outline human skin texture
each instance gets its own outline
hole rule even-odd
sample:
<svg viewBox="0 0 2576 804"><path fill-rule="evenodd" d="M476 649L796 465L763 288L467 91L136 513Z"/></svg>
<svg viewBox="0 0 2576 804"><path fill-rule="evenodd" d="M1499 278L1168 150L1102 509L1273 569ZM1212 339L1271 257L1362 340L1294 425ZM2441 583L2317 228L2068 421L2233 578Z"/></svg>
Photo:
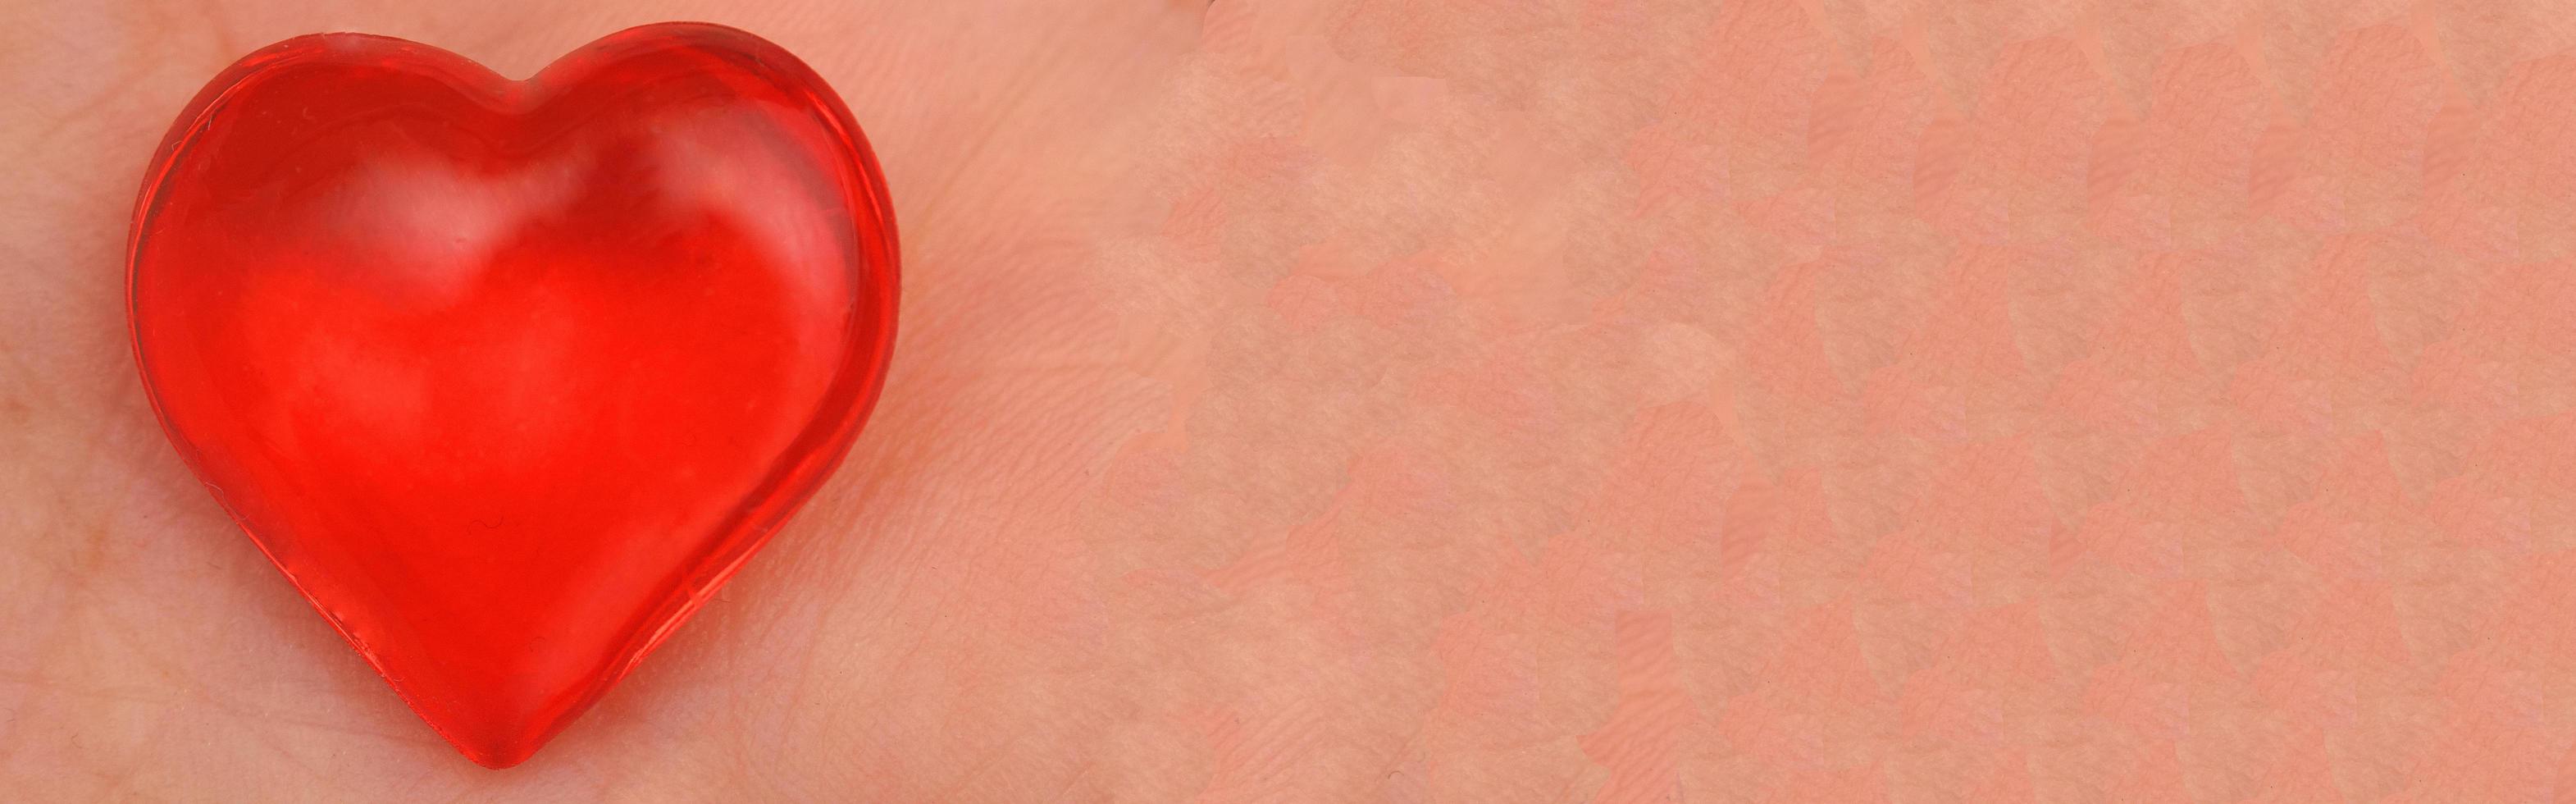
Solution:
<svg viewBox="0 0 2576 804"><path fill-rule="evenodd" d="M152 3L45 0L0 9L0 790L34 800L1672 801L2543 800L2576 787L2576 203L2576 30L2542 2L1944 3L1766 0L1120 2ZM731 584L592 712L518 769L485 771L439 742L236 531L167 445L136 382L122 320L124 231L144 160L192 92L241 53L300 32L350 29L425 41L520 77L605 32L671 18L748 28L803 56L844 95L882 159L903 234L902 332L881 403L840 472Z"/></svg>

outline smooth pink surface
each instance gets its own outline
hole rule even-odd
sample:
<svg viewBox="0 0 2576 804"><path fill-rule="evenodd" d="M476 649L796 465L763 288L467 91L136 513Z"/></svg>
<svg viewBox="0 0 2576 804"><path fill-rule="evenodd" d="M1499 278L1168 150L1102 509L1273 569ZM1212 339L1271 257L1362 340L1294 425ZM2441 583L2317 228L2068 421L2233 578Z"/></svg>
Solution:
<svg viewBox="0 0 2576 804"><path fill-rule="evenodd" d="M131 282L134 346L155 405L184 457L275 563L429 723L475 761L498 767L520 762L622 676L723 581L835 467L876 396L891 345L897 279L892 224L871 156L831 90L784 51L744 33L711 26L664 25L626 31L581 50L526 83L509 82L455 55L399 40L355 35L304 36L255 53L215 80L180 120L151 168L134 227Z"/></svg>
<svg viewBox="0 0 2576 804"><path fill-rule="evenodd" d="M2551 0L1926 2L1922 0L1292 0L1088 3L1059 0L509 0L173 3L41 0L0 29L0 67L23 103L0 109L0 152L45 155L1 182L0 312L0 787L49 800L529 800L1340 803L2516 802L2576 799L2576 302L2576 24ZM907 248L901 355L850 462L691 624L535 759L505 774L458 761L276 576L172 456L129 372L118 265L135 175L175 107L243 47L310 30L368 29L446 45L515 76L623 24L704 16L771 35L842 88L884 158Z"/></svg>

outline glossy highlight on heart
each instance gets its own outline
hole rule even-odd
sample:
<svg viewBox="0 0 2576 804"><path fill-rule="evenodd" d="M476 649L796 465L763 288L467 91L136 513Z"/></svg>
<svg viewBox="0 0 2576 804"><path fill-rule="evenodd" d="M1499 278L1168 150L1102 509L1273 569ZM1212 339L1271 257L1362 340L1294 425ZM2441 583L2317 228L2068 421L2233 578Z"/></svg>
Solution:
<svg viewBox="0 0 2576 804"><path fill-rule="evenodd" d="M215 78L181 115L146 171L129 245L129 316L136 357L153 406L180 455L267 556L424 720L475 762L498 768L520 763L600 697L694 611L821 485L849 448L879 392L894 340L899 268L892 210L872 151L837 95L797 58L750 33L704 24L661 24L618 32L564 57L527 81L511 81L452 53L398 39L345 33L302 36L250 54Z"/></svg>

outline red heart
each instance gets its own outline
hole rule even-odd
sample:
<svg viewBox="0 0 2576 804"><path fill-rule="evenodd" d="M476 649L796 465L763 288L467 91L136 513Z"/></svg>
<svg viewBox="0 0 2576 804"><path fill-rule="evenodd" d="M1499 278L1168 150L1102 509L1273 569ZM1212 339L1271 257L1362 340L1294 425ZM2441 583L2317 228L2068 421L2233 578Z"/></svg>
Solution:
<svg viewBox="0 0 2576 804"><path fill-rule="evenodd" d="M672 23L623 31L567 56L530 81L511 82L451 53L397 39L345 34L299 37L247 56L210 83L180 117L147 171L130 245L129 309L136 355L158 415L180 454L272 561L425 720L473 761L502 768L524 760L630 670L732 574L835 468L874 402L893 340L899 270L890 206L874 158L845 107L817 75L776 45L725 27Z"/></svg>

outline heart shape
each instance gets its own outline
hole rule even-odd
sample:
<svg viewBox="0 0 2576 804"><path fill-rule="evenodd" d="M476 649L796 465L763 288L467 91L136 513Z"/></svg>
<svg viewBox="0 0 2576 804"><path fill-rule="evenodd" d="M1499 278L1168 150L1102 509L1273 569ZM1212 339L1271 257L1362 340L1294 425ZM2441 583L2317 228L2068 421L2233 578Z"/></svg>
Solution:
<svg viewBox="0 0 2576 804"><path fill-rule="evenodd" d="M252 53L215 78L182 114L147 170L129 245L129 317L137 361L158 417L185 461L278 568L425 721L475 762L498 768L518 764L598 699L712 594L825 479L846 452L878 395L893 342L899 269L892 212L874 157L841 100L803 62L756 36L720 26L664 23L612 34L515 83L449 52L402 40L351 34L307 35Z"/></svg>

